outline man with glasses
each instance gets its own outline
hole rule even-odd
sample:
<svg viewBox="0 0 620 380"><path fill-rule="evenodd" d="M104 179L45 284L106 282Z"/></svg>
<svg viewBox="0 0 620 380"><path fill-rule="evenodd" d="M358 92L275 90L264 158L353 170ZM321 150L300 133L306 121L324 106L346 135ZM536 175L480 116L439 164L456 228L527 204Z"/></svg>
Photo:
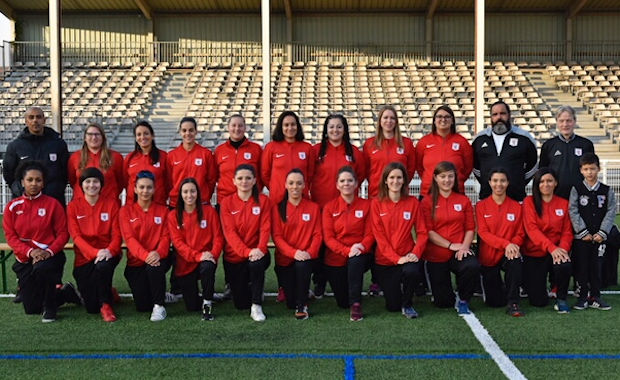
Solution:
<svg viewBox="0 0 620 380"><path fill-rule="evenodd" d="M513 199L522 202L526 195L525 188L538 168L537 163L538 158L535 139L528 132L511 123L510 110L507 104L502 101L497 101L491 107L491 125L476 136L472 145L474 152L474 167L473 172L480 185L479 199L483 199L491 195L491 189L489 185L489 174L492 169L503 168L508 172L509 184L506 194Z"/></svg>
<svg viewBox="0 0 620 380"><path fill-rule="evenodd" d="M3 163L3 175L6 183L10 186L13 198L19 197L24 193L20 180L15 177L15 169L22 160L38 160L43 163L47 172L43 193L57 199L65 207L65 198L64 194L67 182L67 164L69 155L66 143L57 132L50 128L45 126L46 120L42 109L38 107L30 107L25 114L25 122L26 126L15 139L8 144Z"/></svg>

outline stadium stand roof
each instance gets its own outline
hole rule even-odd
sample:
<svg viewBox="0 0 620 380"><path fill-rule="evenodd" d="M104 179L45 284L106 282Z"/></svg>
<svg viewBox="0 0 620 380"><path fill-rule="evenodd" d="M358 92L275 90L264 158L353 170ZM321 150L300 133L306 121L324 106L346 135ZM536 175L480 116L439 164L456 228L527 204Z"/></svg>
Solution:
<svg viewBox="0 0 620 380"><path fill-rule="evenodd" d="M426 13L430 17L436 12L473 12L474 0L360 0L356 1L346 0L271 0L271 8L273 13L285 13L289 16L296 13L347 13L396 12ZM105 11L128 12L142 12L148 20L157 14L184 13L259 13L261 1L256 0L89 0L63 0L63 12L94 12ZM565 12L569 18L580 12L604 12L620 10L620 3L616 0L486 0L486 12ZM1 0L0 11L12 20L20 13L36 13L47 12L48 0Z"/></svg>

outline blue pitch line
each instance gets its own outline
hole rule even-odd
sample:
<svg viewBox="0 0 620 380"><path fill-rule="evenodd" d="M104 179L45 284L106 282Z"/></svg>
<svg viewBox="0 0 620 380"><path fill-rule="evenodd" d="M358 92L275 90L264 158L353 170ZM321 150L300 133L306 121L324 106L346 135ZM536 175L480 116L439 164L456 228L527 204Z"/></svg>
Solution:
<svg viewBox="0 0 620 380"><path fill-rule="evenodd" d="M354 359L355 361L355 356L348 356L343 360L345 361L344 378L346 380L355 380L355 372L356 374Z"/></svg>
<svg viewBox="0 0 620 380"><path fill-rule="evenodd" d="M173 354L157 353L147 354L55 354L41 355L31 354L6 354L0 355L0 360L63 360L84 359L88 360L97 359L159 359L182 358L222 358L277 359L321 359L344 360L347 367L353 369L353 376L355 370L353 361L357 359L368 360L409 360L422 359L426 360L473 359L488 359L489 355L473 354L425 354L403 355L355 355L333 354L309 354L303 353L297 354L293 353L289 354L271 354L249 353L245 354L227 353L177 353Z"/></svg>

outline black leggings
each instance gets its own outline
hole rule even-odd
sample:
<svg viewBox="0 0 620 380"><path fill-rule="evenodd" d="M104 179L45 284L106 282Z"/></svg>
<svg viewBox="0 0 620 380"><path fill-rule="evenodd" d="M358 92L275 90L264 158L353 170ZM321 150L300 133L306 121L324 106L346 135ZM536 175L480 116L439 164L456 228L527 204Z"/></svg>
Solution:
<svg viewBox="0 0 620 380"><path fill-rule="evenodd" d="M360 303L362 298L361 295L364 273L370 269L372 256L370 254L358 255L360 256L349 257L345 266L337 267L325 265L325 271L326 275L334 294L337 305L342 308L346 308L355 303Z"/></svg>
<svg viewBox="0 0 620 380"><path fill-rule="evenodd" d="M551 271L554 276L554 284L558 286L557 295L557 299L562 300L566 300L569 282L572 271L572 264L569 262L558 264L553 264L552 256L549 254L543 257L539 257L523 256L523 282L529 297L530 305L540 307L548 305L547 276Z"/></svg>
<svg viewBox="0 0 620 380"><path fill-rule="evenodd" d="M402 307L410 307L413 303L414 288L421 278L421 264L418 262L411 262L403 264L390 266L375 265L375 274L384 294L386 309L390 311L400 311Z"/></svg>
<svg viewBox="0 0 620 380"><path fill-rule="evenodd" d="M522 258L508 259L504 256L500 262L495 266L489 267L480 265L480 269L482 280L484 300L487 305L493 307L499 307L519 302L519 287L522 281ZM501 271L505 272L503 281L501 275Z"/></svg>
<svg viewBox="0 0 620 380"><path fill-rule="evenodd" d="M456 301L451 278L451 272L455 273L459 297L462 300L469 302L473 294L479 278L479 262L475 256L469 255L459 261L453 256L448 262L439 263L426 261L425 266L429 281L434 303L437 307L445 308L454 306Z"/></svg>
<svg viewBox="0 0 620 380"><path fill-rule="evenodd" d="M314 260L298 261L294 261L290 266L280 266L276 265L275 269L279 279L280 283L283 288L286 298L287 307L290 309L307 304L308 300L308 294L310 283L310 279L313 269L316 264L317 260L313 259Z"/></svg>
<svg viewBox="0 0 620 380"><path fill-rule="evenodd" d="M197 285L199 278L202 286L202 300L212 301L213 298L215 278L216 264L210 261L201 261L196 269L192 272L184 276L177 276L181 288L186 308L189 311L199 311L202 307L202 301L199 296Z"/></svg>
<svg viewBox="0 0 620 380"><path fill-rule="evenodd" d="M231 263L224 260L224 266L232 293L233 302L236 308L241 310L250 308L251 304L262 305L265 277L265 270L269 267L271 259L269 253L256 261L251 261L247 260L239 263Z"/></svg>
<svg viewBox="0 0 620 380"><path fill-rule="evenodd" d="M56 287L56 285L61 283L64 266L66 259L64 252L62 251L47 259L34 264L29 263L22 263L16 260L12 268L17 277L24 309L26 314L39 314L44 309L56 310L58 306L65 302Z"/></svg>
<svg viewBox="0 0 620 380"><path fill-rule="evenodd" d="M165 298L166 280L165 275L170 266L169 261L165 259L160 261L160 266L153 266L146 264L138 267L126 266L124 273L132 292L135 306L137 311L142 312L152 311L154 304L163 305Z"/></svg>
<svg viewBox="0 0 620 380"><path fill-rule="evenodd" d="M101 307L103 303L111 304L113 299L111 290L114 271L120 260L120 255L107 260L100 261L96 264L92 261L84 265L74 268L73 275L77 283L78 289L82 296L87 313L99 313Z"/></svg>

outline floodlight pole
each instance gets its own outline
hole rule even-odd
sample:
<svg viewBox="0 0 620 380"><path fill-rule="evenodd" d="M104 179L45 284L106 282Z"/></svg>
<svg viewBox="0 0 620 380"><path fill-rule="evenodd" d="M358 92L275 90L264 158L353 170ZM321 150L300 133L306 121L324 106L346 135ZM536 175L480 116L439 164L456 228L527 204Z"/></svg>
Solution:
<svg viewBox="0 0 620 380"><path fill-rule="evenodd" d="M51 105L51 127L62 135L62 110L61 85L61 12L61 0L50 0L49 5L50 46L50 71Z"/></svg>
<svg viewBox="0 0 620 380"><path fill-rule="evenodd" d="M485 45L485 0L475 0L475 114L474 135L484 128L484 77Z"/></svg>
<svg viewBox="0 0 620 380"><path fill-rule="evenodd" d="M262 114L262 120L264 136L263 141L265 146L270 141L271 127L270 115L271 117L270 76L271 59L270 54L270 0L261 0L262 32L262 73L263 77L262 86L263 95Z"/></svg>

